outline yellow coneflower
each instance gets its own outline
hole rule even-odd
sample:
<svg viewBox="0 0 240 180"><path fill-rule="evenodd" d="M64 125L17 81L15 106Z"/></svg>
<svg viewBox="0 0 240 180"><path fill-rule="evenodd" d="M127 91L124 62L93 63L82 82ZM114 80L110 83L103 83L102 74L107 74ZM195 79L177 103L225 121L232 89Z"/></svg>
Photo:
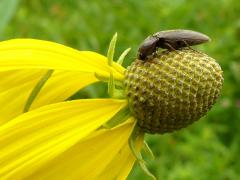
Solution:
<svg viewBox="0 0 240 180"><path fill-rule="evenodd" d="M206 55L190 50L181 50L177 52L158 53L153 59L145 63L138 60L130 66L127 70L121 66L123 60L130 49L125 50L116 63L113 60L116 38L116 34L110 44L107 57L88 51L78 51L62 45L46 41L29 39L18 39L0 42L0 167L0 179L126 179L136 159L145 172L153 178L155 178L146 168L139 151L142 145L151 154L148 147L143 141L143 132L158 133L170 132L186 126L205 114L215 102L219 94L223 80L221 70L215 61ZM108 92L111 98L101 99L88 99L66 100L80 89L98 81L108 82ZM189 67L183 67L191 61L199 60L196 66L190 63ZM178 63L179 59L184 61Z"/></svg>

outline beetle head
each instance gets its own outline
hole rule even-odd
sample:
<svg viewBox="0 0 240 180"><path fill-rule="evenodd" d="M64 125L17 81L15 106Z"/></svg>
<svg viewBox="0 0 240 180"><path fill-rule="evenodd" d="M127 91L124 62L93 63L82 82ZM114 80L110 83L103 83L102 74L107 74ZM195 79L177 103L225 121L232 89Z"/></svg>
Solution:
<svg viewBox="0 0 240 180"><path fill-rule="evenodd" d="M153 36L150 36L144 40L141 44L138 51L139 53L138 58L142 60L145 60L147 57L148 56L152 54L154 51L155 53L157 46L158 48L158 43L159 39L158 38Z"/></svg>

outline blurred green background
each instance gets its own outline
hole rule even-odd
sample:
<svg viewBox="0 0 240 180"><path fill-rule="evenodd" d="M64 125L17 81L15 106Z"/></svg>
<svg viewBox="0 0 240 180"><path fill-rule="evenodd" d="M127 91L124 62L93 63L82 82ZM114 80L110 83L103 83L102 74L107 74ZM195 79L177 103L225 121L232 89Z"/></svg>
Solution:
<svg viewBox="0 0 240 180"><path fill-rule="evenodd" d="M130 0L126 1L116 0L108 1L90 0L0 0L0 40L15 38L32 38L43 39L58 42L80 50L89 50L98 52L102 54L106 54L109 42L115 32L118 32L118 37L116 58L127 48L131 46L132 50L123 66L129 65L135 58L139 44L150 34L162 30L181 28L199 31L209 35L213 42L195 47L196 49L201 50L213 57L220 63L224 72L225 81L221 97L206 117L192 125L188 128L172 134L161 135L148 135L147 140L156 157L155 161L147 158L149 169L155 174L158 179L177 180L189 180L193 179L202 180L208 179L219 180L240 180L240 60L240 0L222 0L214 1L204 0L198 1L176 0L154 0L148 1ZM84 89L74 97L105 97L106 85L95 85ZM129 177L129 180L138 179L148 179L136 164Z"/></svg>

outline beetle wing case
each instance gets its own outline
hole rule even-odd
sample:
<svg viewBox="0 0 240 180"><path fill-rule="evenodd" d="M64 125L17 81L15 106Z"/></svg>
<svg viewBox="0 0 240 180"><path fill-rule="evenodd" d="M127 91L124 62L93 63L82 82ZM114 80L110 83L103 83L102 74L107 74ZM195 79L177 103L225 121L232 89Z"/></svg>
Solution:
<svg viewBox="0 0 240 180"><path fill-rule="evenodd" d="M173 30L161 31L156 33L151 36L147 37L141 44L138 51L139 53L138 58L144 61L145 61L147 57L155 52L156 52L157 48L161 48L165 49L174 50L184 47L189 46L187 47L191 46L204 43L210 41L210 38L206 35L199 32L194 31L190 30L176 29L178 30Z"/></svg>
<svg viewBox="0 0 240 180"><path fill-rule="evenodd" d="M158 32L153 35L154 37L158 37L160 39L164 39L169 42L178 41L184 41L190 46L200 44L207 42L211 40L208 36L202 33L190 30L186 30L179 29L175 30L171 30L163 31Z"/></svg>

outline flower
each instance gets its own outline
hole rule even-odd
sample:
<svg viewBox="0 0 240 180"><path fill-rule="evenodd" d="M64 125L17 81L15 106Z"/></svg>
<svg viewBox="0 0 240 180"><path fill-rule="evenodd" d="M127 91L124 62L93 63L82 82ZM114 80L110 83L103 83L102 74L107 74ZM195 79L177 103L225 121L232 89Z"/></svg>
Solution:
<svg viewBox="0 0 240 180"><path fill-rule="evenodd" d="M129 173L137 157L141 158L139 153L134 147L140 148L143 141L142 136L136 135L132 142L132 150L128 145L128 141L133 131L136 122L133 117L126 113L127 102L121 94L121 89L115 89L116 85L121 86L124 76L125 69L120 65L129 50L125 51L117 63L113 62L113 57L116 38L115 35L109 47L108 58L94 52L86 51L78 51L62 45L46 41L31 39L17 39L0 42L0 113L0 179L125 179ZM88 99L66 100L80 89L97 81L107 81L109 85L108 93L114 98L100 99ZM124 118L125 122L116 122ZM144 167L143 162L139 163Z"/></svg>
<svg viewBox="0 0 240 180"><path fill-rule="evenodd" d="M45 41L29 39L11 40L0 43L0 99L1 106L0 125L0 179L125 179L129 173L136 159L144 172L153 179L156 179L148 170L140 152L142 146L149 156L153 156L151 150L143 140L144 133L157 133L161 134L174 131L185 127L204 116L211 108L219 97L223 82L223 73L219 64L214 59L203 53L187 48L163 51L157 50L145 59L138 58L126 69L120 66L130 49L125 50L116 62L113 61L117 35L115 35L110 43L109 49L106 57L90 51L78 51L58 44ZM97 81L107 82L110 98L102 99L87 99L69 100L70 96L80 89Z"/></svg>

